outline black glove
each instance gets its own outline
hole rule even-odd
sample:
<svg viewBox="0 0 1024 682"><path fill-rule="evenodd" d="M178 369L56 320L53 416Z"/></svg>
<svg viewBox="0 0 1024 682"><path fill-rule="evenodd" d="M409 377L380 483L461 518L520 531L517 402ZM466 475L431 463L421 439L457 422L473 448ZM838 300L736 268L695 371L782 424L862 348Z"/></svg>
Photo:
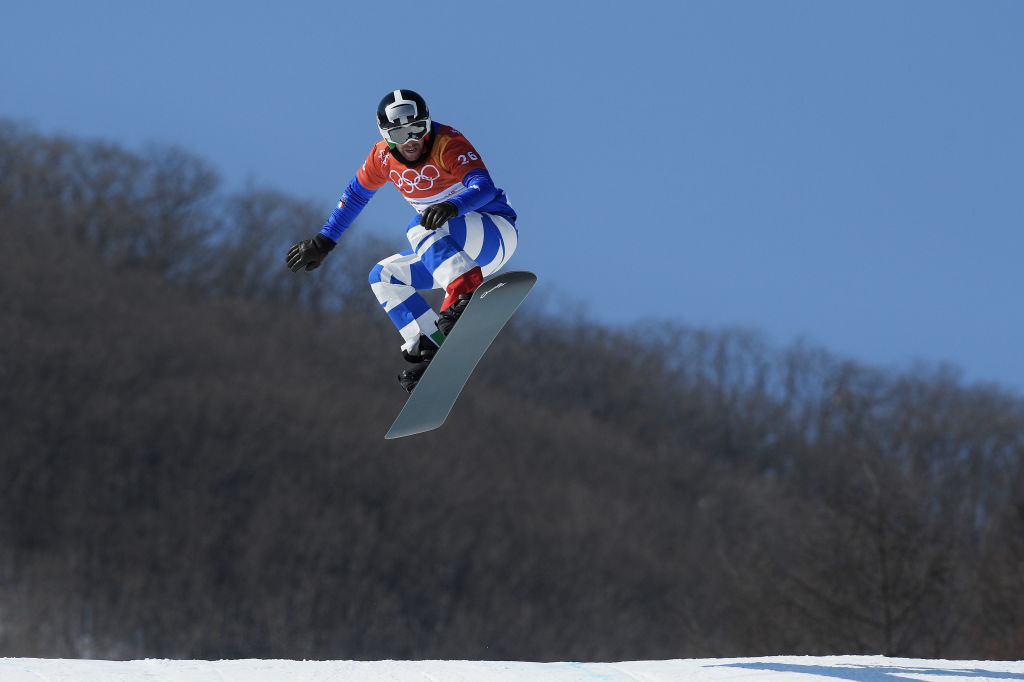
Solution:
<svg viewBox="0 0 1024 682"><path fill-rule="evenodd" d="M320 233L313 238L298 242L289 249L286 256L286 262L291 272L297 272L302 269L310 271L318 267L326 256L336 245L334 241Z"/></svg>
<svg viewBox="0 0 1024 682"><path fill-rule="evenodd" d="M421 225L428 230L435 230L452 218L456 217L458 210L456 206L450 201L445 201L430 206L422 212L421 221Z"/></svg>

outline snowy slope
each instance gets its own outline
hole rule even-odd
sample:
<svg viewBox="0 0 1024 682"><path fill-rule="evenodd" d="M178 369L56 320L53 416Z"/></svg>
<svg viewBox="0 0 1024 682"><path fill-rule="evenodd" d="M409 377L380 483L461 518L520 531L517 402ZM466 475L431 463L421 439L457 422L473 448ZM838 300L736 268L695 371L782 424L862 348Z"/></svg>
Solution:
<svg viewBox="0 0 1024 682"><path fill-rule="evenodd" d="M642 682L677 680L699 681L732 680L747 682L804 682L845 680L855 682L943 682L995 680L1024 680L1024 662L946 661L859 656L783 657L622 662L618 663L548 663L456 661L378 661L374 662L241 660L220 662L153 660L127 662L30 659L0 659L0 682L171 682L230 682L327 681L392 682L400 681L437 682L560 682L588 680Z"/></svg>

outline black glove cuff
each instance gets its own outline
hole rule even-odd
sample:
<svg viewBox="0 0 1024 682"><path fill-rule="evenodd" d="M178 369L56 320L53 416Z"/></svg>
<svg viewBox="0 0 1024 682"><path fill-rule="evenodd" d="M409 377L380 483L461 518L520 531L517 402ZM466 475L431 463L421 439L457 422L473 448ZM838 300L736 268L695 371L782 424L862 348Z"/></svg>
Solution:
<svg viewBox="0 0 1024 682"><path fill-rule="evenodd" d="M329 252L335 248L336 244L337 243L319 232L313 239L319 249L325 253Z"/></svg>

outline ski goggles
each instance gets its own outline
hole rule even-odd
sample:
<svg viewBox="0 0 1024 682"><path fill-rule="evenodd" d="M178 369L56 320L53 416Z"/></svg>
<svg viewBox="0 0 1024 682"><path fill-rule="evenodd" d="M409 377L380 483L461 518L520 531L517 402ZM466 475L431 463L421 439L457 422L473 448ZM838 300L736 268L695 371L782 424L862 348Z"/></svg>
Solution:
<svg viewBox="0 0 1024 682"><path fill-rule="evenodd" d="M429 120L417 121L411 123L390 128L381 128L380 131L385 140L396 145L400 145L412 140L422 139L428 132L430 128L430 124Z"/></svg>

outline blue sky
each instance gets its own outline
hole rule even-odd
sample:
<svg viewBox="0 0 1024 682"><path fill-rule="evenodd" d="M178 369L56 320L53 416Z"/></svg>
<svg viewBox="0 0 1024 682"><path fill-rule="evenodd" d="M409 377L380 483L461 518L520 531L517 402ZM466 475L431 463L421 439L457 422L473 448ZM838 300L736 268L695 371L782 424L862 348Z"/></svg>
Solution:
<svg viewBox="0 0 1024 682"><path fill-rule="evenodd" d="M30 123L42 132L113 140L135 149L149 142L179 144L220 170L230 191L251 182L322 203L325 217L377 137L372 115L382 94L397 87L414 88L427 98L435 119L465 131L520 215L521 245L509 268L536 270L543 289L580 305L598 321L624 325L647 317L712 328L739 327L760 330L776 346L800 339L870 365L907 369L916 360L960 366L967 381L995 381L1024 395L1021 256L1024 252L1024 86L1024 1L835 1L815 0L593 3L526 0L514 3L164 2L37 2L5 6L0 47L0 116ZM410 209L391 187L382 189L354 228L400 240Z"/></svg>

